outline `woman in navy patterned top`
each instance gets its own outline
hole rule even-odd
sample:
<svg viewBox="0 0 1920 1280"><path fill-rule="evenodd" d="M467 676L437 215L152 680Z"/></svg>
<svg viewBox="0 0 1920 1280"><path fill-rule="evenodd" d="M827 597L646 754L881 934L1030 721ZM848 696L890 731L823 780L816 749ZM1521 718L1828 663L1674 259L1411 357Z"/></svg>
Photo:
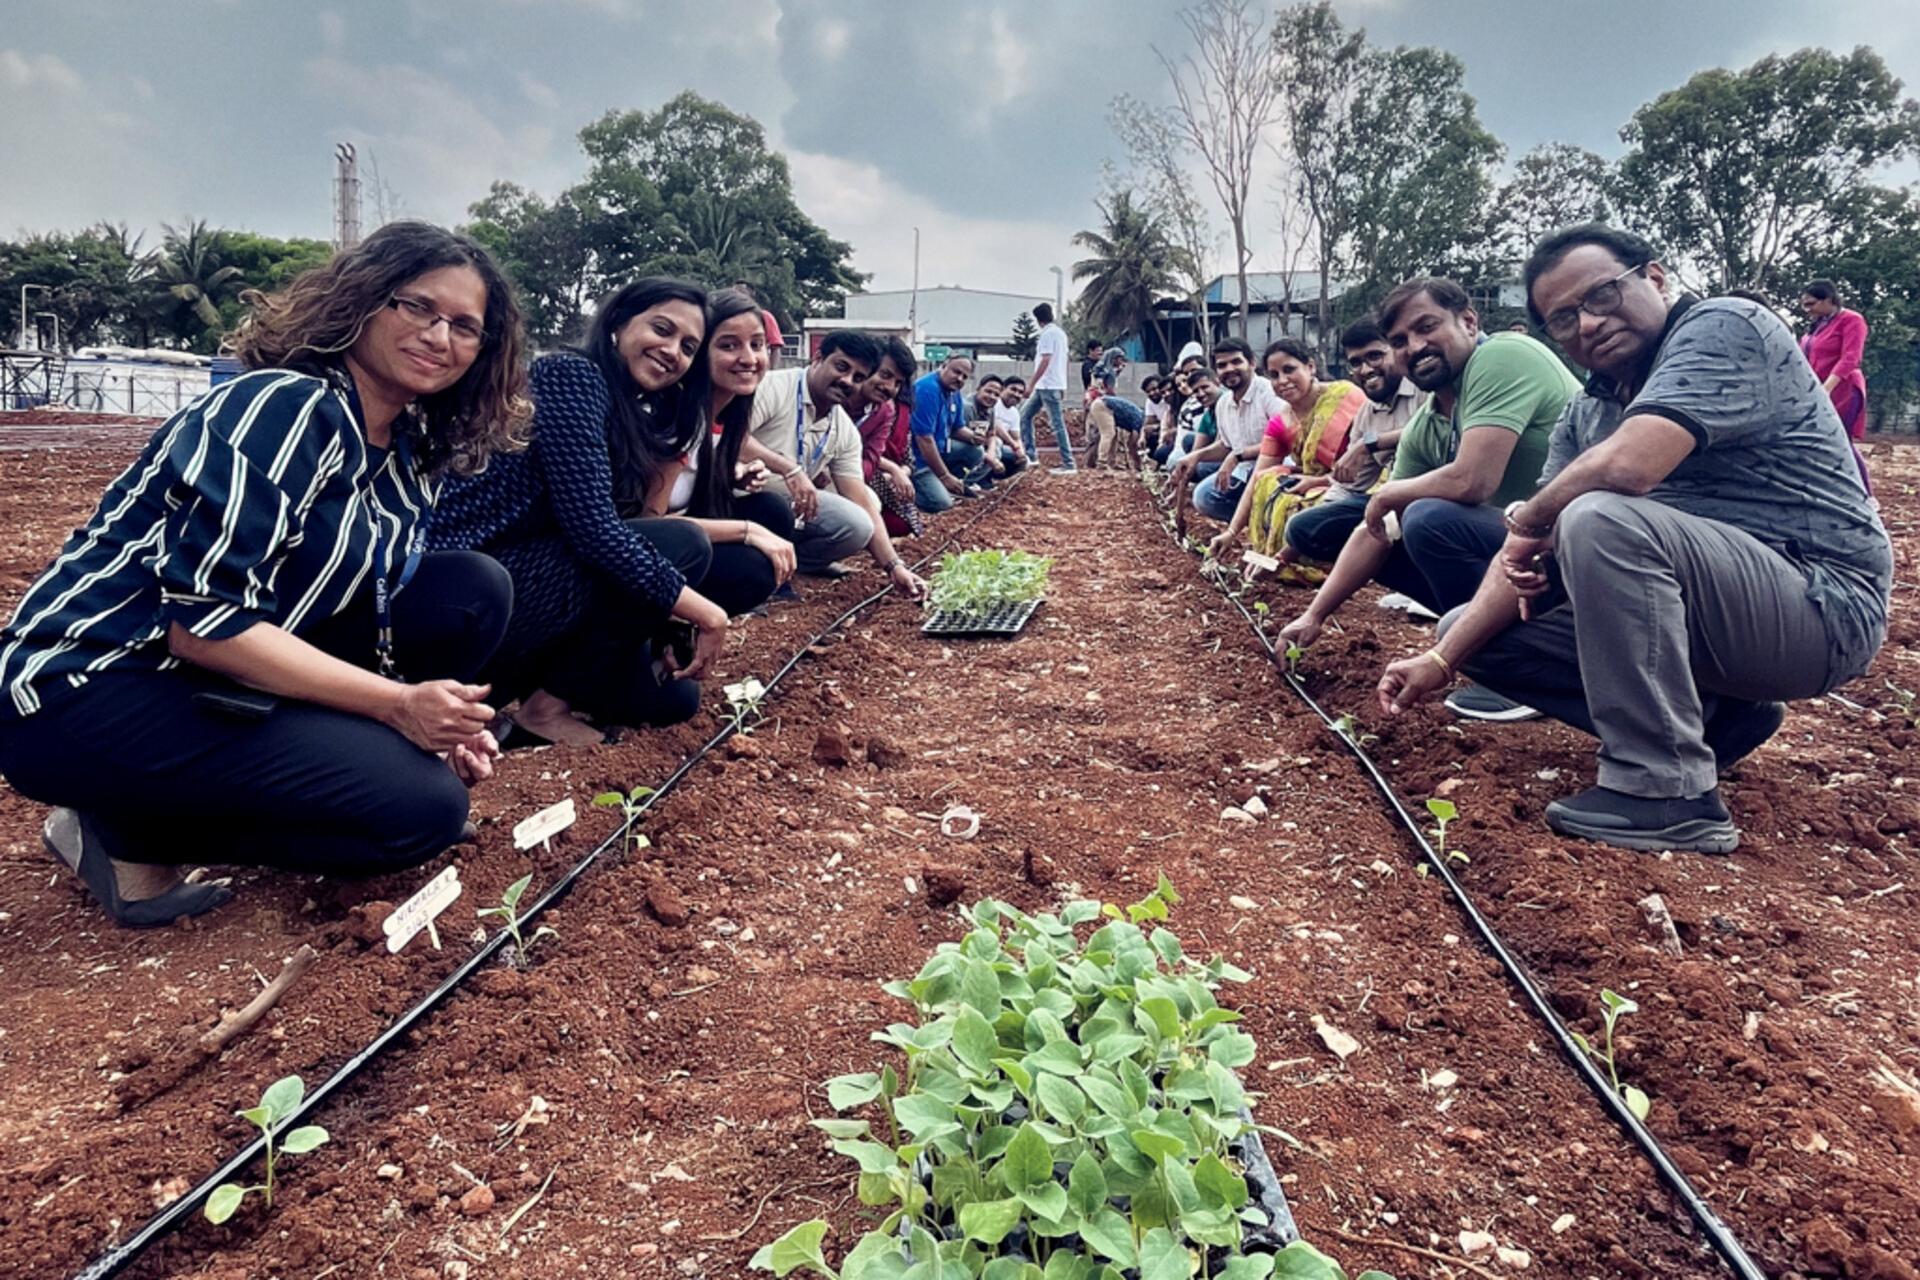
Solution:
<svg viewBox="0 0 1920 1280"><path fill-rule="evenodd" d="M499 565L475 554L423 555L419 545L442 473L477 470L526 420L519 314L500 272L479 244L423 223L393 223L269 297L255 294L234 348L252 372L211 391L164 424L25 596L0 638L0 771L20 793L57 806L44 839L123 925L156 925L211 909L231 895L223 887L182 881L178 864L267 863L334 875L396 870L438 855L459 837L468 812L466 787L492 773L489 691L472 683L505 629L511 589Z"/></svg>
<svg viewBox="0 0 1920 1280"><path fill-rule="evenodd" d="M580 350L543 356L530 369L535 416L529 449L449 488L433 531L433 545L481 550L499 559L514 579L516 608L491 676L504 696L523 696L514 723L541 738L565 743L598 742L601 725L667 725L689 718L699 707L698 679L723 647L729 611L704 591L714 564L713 538L692 520L644 516L654 482L699 446L708 422L707 295L692 283L650 277L627 284L601 304ZM693 624L692 651L676 654L670 640L670 619Z"/></svg>

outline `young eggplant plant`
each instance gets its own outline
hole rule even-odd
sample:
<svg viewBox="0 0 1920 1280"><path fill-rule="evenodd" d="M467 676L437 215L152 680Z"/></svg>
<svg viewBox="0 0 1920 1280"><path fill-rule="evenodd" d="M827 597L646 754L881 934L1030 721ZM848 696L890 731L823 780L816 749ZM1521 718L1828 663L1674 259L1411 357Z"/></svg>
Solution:
<svg viewBox="0 0 1920 1280"><path fill-rule="evenodd" d="M655 789L642 785L636 785L624 794L617 791L602 792L593 798L592 804L597 807L618 808L622 810L628 839L633 850L637 851L650 847L650 839L637 829L637 819L644 810L645 802L655 794Z"/></svg>
<svg viewBox="0 0 1920 1280"><path fill-rule="evenodd" d="M1644 1121L1650 1109L1650 1100L1643 1091L1632 1085L1623 1085L1618 1074L1614 1044L1614 1032L1620 1018L1638 1011L1637 1003L1608 989L1603 989L1600 996L1602 1008L1604 1051L1597 1049L1579 1032L1570 1033L1580 1048L1606 1066L1611 1084L1637 1119Z"/></svg>
<svg viewBox="0 0 1920 1280"><path fill-rule="evenodd" d="M1364 746L1378 741L1378 735L1362 732L1353 713L1349 712L1340 714L1336 726L1336 732L1357 745Z"/></svg>
<svg viewBox="0 0 1920 1280"><path fill-rule="evenodd" d="M1459 816L1456 806L1449 800L1434 798L1426 801L1426 808L1436 822L1435 834L1437 839L1437 850L1445 861L1466 864L1470 862L1468 855L1459 849L1449 849L1447 839L1447 827Z"/></svg>
<svg viewBox="0 0 1920 1280"><path fill-rule="evenodd" d="M1301 646L1294 644L1289 644L1283 654L1288 674L1297 677L1299 673L1299 664L1304 652Z"/></svg>
<svg viewBox="0 0 1920 1280"><path fill-rule="evenodd" d="M750 734L752 725L764 717L762 703L768 691L758 678L749 678L740 682L726 685L723 690L731 712L731 721L737 734Z"/></svg>
<svg viewBox="0 0 1920 1280"><path fill-rule="evenodd" d="M512 883L503 893L500 905L477 910L477 915L482 918L497 916L501 918L514 944L517 966L526 968L529 950L544 937L557 935L555 929L542 925L528 938L523 939L520 930L518 904L530 885L532 873Z"/></svg>
<svg viewBox="0 0 1920 1280"><path fill-rule="evenodd" d="M266 1141L265 1184L244 1187L229 1183L218 1186L211 1192L203 1210L206 1219L213 1224L223 1223L233 1216L250 1193L261 1192L268 1210L272 1208L277 1159L281 1156L307 1153L328 1142L330 1138L326 1130L318 1125L303 1126L279 1137L277 1127L298 1108L304 1096L304 1082L299 1075L289 1075L269 1086L258 1105L236 1113L261 1129Z"/></svg>

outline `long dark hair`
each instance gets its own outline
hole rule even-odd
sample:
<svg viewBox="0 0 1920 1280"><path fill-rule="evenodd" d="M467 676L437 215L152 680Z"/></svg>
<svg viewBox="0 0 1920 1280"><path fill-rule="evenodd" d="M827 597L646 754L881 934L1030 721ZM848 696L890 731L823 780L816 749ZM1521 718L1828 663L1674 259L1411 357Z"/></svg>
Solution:
<svg viewBox="0 0 1920 1280"><path fill-rule="evenodd" d="M477 272L486 289L485 340L472 365L454 385L417 402L422 434L415 438L416 466L429 474L447 467L461 475L478 473L491 453L522 448L521 428L531 419L522 318L513 290L487 250L473 239L421 221L392 222L275 292L247 291L241 297L250 309L226 344L248 369L284 368L311 374L342 370L345 355L370 319L390 303L395 290L430 270L462 266Z"/></svg>
<svg viewBox="0 0 1920 1280"><path fill-rule="evenodd" d="M615 344L615 335L629 320L653 307L672 301L691 303L705 314L709 304L707 292L695 283L663 277L643 277L621 287L603 301L588 328L581 353L599 369L611 392L608 437L615 505L624 513L638 514L649 483L665 467L693 448L705 431L710 378L706 365L705 334L685 374L672 386L657 393L644 393L634 380Z"/></svg>
<svg viewBox="0 0 1920 1280"><path fill-rule="evenodd" d="M729 320L749 312L760 318L765 334L763 313L753 295L744 288L729 287L712 294L708 305L706 335L699 358L707 391L702 393L700 403L703 426L698 451L696 490L688 510L703 517L725 518L731 514L735 472L752 413L754 395L736 396L721 410L718 420L722 429L716 441L707 412L711 401L710 347L713 335Z"/></svg>

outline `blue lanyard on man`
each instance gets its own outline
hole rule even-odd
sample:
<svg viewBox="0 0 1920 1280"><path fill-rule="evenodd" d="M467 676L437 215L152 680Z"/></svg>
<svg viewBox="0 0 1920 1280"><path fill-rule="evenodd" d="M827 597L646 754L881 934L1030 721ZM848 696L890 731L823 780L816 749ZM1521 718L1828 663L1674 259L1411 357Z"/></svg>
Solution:
<svg viewBox="0 0 1920 1280"><path fill-rule="evenodd" d="M386 521L377 513L374 520L373 587L376 620L376 648L379 672L382 676L404 682L393 656L391 597L405 588L418 569L423 553L431 508L427 509L420 522L415 526L397 582L389 589L387 578L389 555L386 546ZM411 438L401 429L395 433L393 458L400 484L411 469Z"/></svg>
<svg viewBox="0 0 1920 1280"><path fill-rule="evenodd" d="M822 432L818 443L809 455L805 446L805 410L807 406L807 389L804 369L799 372L796 390L795 458L805 478L809 483L823 456L830 432L830 424Z"/></svg>

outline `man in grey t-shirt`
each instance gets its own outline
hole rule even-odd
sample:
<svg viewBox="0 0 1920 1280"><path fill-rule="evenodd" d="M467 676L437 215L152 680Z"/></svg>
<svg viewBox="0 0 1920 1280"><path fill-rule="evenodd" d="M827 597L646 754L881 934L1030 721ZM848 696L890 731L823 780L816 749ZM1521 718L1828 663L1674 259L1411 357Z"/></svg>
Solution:
<svg viewBox="0 0 1920 1280"><path fill-rule="evenodd" d="M1893 566L1890 543L1866 493L1843 427L1785 326L1765 308L1737 299L1666 302L1663 270L1645 241L1615 229L1590 224L1554 233L1537 247L1525 271L1532 314L1593 377L1556 425L1539 493L1506 509L1509 536L1474 601L1448 617L1435 649L1389 666L1379 685L1383 707L1397 713L1443 686L1458 667L1498 691L1599 736L1599 786L1547 806L1547 822L1557 831L1629 848L1731 852L1739 836L1718 793L1718 774L1772 736L1785 714L1779 700L1818 695L1863 673L1884 640Z"/></svg>

